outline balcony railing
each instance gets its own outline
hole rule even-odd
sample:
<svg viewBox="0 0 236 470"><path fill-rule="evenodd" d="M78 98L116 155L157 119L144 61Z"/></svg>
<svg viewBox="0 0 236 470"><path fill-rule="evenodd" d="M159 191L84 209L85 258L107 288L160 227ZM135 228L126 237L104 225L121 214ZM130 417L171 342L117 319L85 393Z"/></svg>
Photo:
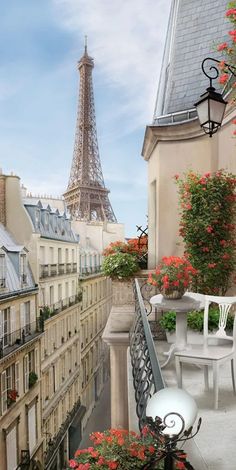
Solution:
<svg viewBox="0 0 236 470"><path fill-rule="evenodd" d="M146 407L148 399L156 392L165 387L164 381L162 375L160 365L158 361L152 336L146 312L137 279L135 279L135 284L134 288L135 292L135 317L130 334L130 351L132 368L134 391L135 389L136 411L139 422L139 427L142 428L146 417Z"/></svg>
<svg viewBox="0 0 236 470"><path fill-rule="evenodd" d="M55 276L66 274L75 273L77 272L77 263L73 263L69 262L71 263L45 264L41 264L40 267L40 279Z"/></svg>
<svg viewBox="0 0 236 470"><path fill-rule="evenodd" d="M41 319L37 318L35 322L30 323L19 329L9 333L3 334L0 338L0 359L6 356L16 349L20 347L34 338L34 337L43 332L43 324Z"/></svg>
<svg viewBox="0 0 236 470"><path fill-rule="evenodd" d="M44 321L53 316L59 313L65 309L78 303L82 301L82 292L79 292L78 294L62 299L48 306L44 306L40 308L40 313L41 317Z"/></svg>
<svg viewBox="0 0 236 470"><path fill-rule="evenodd" d="M81 403L80 398L74 405L71 411L68 412L65 420L62 424L58 432L53 438L48 440L46 452L44 454L44 466L45 470L49 468L51 464L53 459L54 459L60 444L62 441L70 425L78 412L80 413L81 419L85 413L86 409L85 408Z"/></svg>
<svg viewBox="0 0 236 470"><path fill-rule="evenodd" d="M93 274L95 274L101 272L101 265L97 265L99 266L88 267L84 267L80 268L80 275L83 276L87 276Z"/></svg>
<svg viewBox="0 0 236 470"><path fill-rule="evenodd" d="M6 279L5 278L1 278L0 281L0 289L4 289L6 286Z"/></svg>

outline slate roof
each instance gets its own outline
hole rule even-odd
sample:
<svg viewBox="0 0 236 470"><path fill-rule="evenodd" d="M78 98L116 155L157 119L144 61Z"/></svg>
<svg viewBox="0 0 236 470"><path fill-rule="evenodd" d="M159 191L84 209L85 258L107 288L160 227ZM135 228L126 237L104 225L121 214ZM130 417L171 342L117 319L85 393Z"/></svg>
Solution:
<svg viewBox="0 0 236 470"><path fill-rule="evenodd" d="M228 39L228 32L231 28L231 24L225 17L225 12L227 9L228 0L172 0L172 3L161 72L159 83L156 106L154 114L154 122L157 117L176 112L192 109L199 97L209 85L209 81L202 72L201 67L202 60L208 56L219 58L219 54L216 50L216 45L223 42ZM218 87L215 80L214 87Z"/></svg>
<svg viewBox="0 0 236 470"><path fill-rule="evenodd" d="M22 246L17 244L12 235L8 232L4 226L0 222L0 249L5 252L6 270L6 279L7 293L30 288L35 287L35 283L33 278L29 264L27 262L26 270L27 280L27 284L22 288L19 270L19 264L17 259L21 253L25 253L27 250Z"/></svg>

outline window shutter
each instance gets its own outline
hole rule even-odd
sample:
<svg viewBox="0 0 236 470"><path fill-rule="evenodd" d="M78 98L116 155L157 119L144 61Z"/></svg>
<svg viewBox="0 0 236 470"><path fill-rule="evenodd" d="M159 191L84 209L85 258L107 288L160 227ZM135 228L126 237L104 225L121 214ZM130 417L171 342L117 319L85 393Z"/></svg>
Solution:
<svg viewBox="0 0 236 470"><path fill-rule="evenodd" d="M17 447L18 449L17 442L17 430L16 426L14 427L13 427L11 431L7 434L6 439L7 462L7 470L15 470L17 467Z"/></svg>
<svg viewBox="0 0 236 470"><path fill-rule="evenodd" d="M18 360L15 364L15 389L18 393L18 395L20 391L19 388L19 379L20 381L19 376L19 362Z"/></svg>
<svg viewBox="0 0 236 470"><path fill-rule="evenodd" d="M3 371L1 375L1 403L2 415L7 409L7 388L6 375L6 371Z"/></svg>
<svg viewBox="0 0 236 470"><path fill-rule="evenodd" d="M13 307L10 307L10 332L12 333L16 331L16 315L15 306L11 306Z"/></svg>
<svg viewBox="0 0 236 470"><path fill-rule="evenodd" d="M25 326L25 306L23 302L21 305L20 303L20 322L21 328L22 330Z"/></svg>
<svg viewBox="0 0 236 470"><path fill-rule="evenodd" d="M36 405L34 404L33 406L29 408L28 415L28 435L29 447L30 455L32 455L32 453L36 445L37 441L36 422Z"/></svg>
<svg viewBox="0 0 236 470"><path fill-rule="evenodd" d="M35 348L34 352L35 356L35 368L34 372L35 371L38 376L39 374L39 353L38 348Z"/></svg>
<svg viewBox="0 0 236 470"><path fill-rule="evenodd" d="M30 323L33 323L34 324L36 320L36 316L35 303L35 298L31 300L30 301ZM34 327L36 325L32 325L34 329Z"/></svg>
<svg viewBox="0 0 236 470"><path fill-rule="evenodd" d="M29 388L29 358L28 353L26 356L25 354L24 361L24 391L27 392Z"/></svg>
<svg viewBox="0 0 236 470"><path fill-rule="evenodd" d="M0 341L3 337L3 319L2 310L0 310Z"/></svg>

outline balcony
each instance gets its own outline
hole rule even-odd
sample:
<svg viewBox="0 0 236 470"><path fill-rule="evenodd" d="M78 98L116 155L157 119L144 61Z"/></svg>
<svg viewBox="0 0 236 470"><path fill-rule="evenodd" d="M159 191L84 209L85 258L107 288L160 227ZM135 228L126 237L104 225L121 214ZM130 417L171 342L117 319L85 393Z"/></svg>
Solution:
<svg viewBox="0 0 236 470"><path fill-rule="evenodd" d="M59 276L66 274L70 274L78 272L77 271L77 263L57 263L59 264L53 263L55 264L41 264L40 267L40 279L43 279L48 277Z"/></svg>
<svg viewBox="0 0 236 470"><path fill-rule="evenodd" d="M41 317L43 320L41 321L44 321L50 318L68 308L81 302L82 300L82 292L79 292L78 294L65 298L56 302L49 306L44 306L40 308L40 313Z"/></svg>
<svg viewBox="0 0 236 470"><path fill-rule="evenodd" d="M56 435L48 440L47 445L46 451L44 454L44 466L45 470L49 469L57 453L60 444L64 438L71 424L73 423L74 419L80 417L81 420L84 415L86 410L81 403L80 398L74 405L72 409L68 413L67 411L67 416L65 420L61 425L59 430Z"/></svg>
<svg viewBox="0 0 236 470"><path fill-rule="evenodd" d="M110 346L111 396L111 428L126 428L137 432L145 421L147 399L164 386L176 388L177 383L174 360L161 370L159 360L163 364L166 360L166 352L169 348L168 344L160 336L160 331L155 330L156 336L155 342L153 340L150 328L150 319L157 323L157 315L154 309L149 315L145 308L137 281L135 285L135 301L131 304L120 305L114 304L103 335L103 340ZM231 446L231 436L236 432L236 405L231 383L231 376L230 365L224 367L220 397L220 405L218 410L214 412L212 390L204 391L204 377L203 370L191 364L184 367L184 388L195 400L199 409L198 417L202 417L203 423L201 428L196 437L185 444L184 449L187 453L188 459L196 470L216 469L230 469L236 458L236 452ZM230 427L229 435L219 431L219 425L223 429ZM130 352L127 357L128 347ZM213 452L208 452L211 447Z"/></svg>
<svg viewBox="0 0 236 470"><path fill-rule="evenodd" d="M97 265L99 266L85 267L80 268L80 277L84 277L99 273L101 272L101 265Z"/></svg>
<svg viewBox="0 0 236 470"><path fill-rule="evenodd" d="M41 318L37 318L35 322L30 323L21 328L10 333L7 333L2 336L0 340L0 359L1 359L7 356L30 341L35 338L43 332L43 323Z"/></svg>

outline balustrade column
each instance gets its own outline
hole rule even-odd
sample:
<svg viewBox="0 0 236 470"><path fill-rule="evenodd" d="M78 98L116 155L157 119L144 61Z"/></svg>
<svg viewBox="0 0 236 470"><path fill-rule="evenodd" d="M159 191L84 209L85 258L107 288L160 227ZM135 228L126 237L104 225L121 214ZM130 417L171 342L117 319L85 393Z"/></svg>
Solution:
<svg viewBox="0 0 236 470"><path fill-rule="evenodd" d="M129 331L133 320L134 310L134 305L128 305L120 306L116 305L112 307L110 315L102 337L104 342L108 344L110 348L110 363L111 385L111 427L127 429L129 428L128 410L128 385L127 362L127 349L129 346Z"/></svg>

